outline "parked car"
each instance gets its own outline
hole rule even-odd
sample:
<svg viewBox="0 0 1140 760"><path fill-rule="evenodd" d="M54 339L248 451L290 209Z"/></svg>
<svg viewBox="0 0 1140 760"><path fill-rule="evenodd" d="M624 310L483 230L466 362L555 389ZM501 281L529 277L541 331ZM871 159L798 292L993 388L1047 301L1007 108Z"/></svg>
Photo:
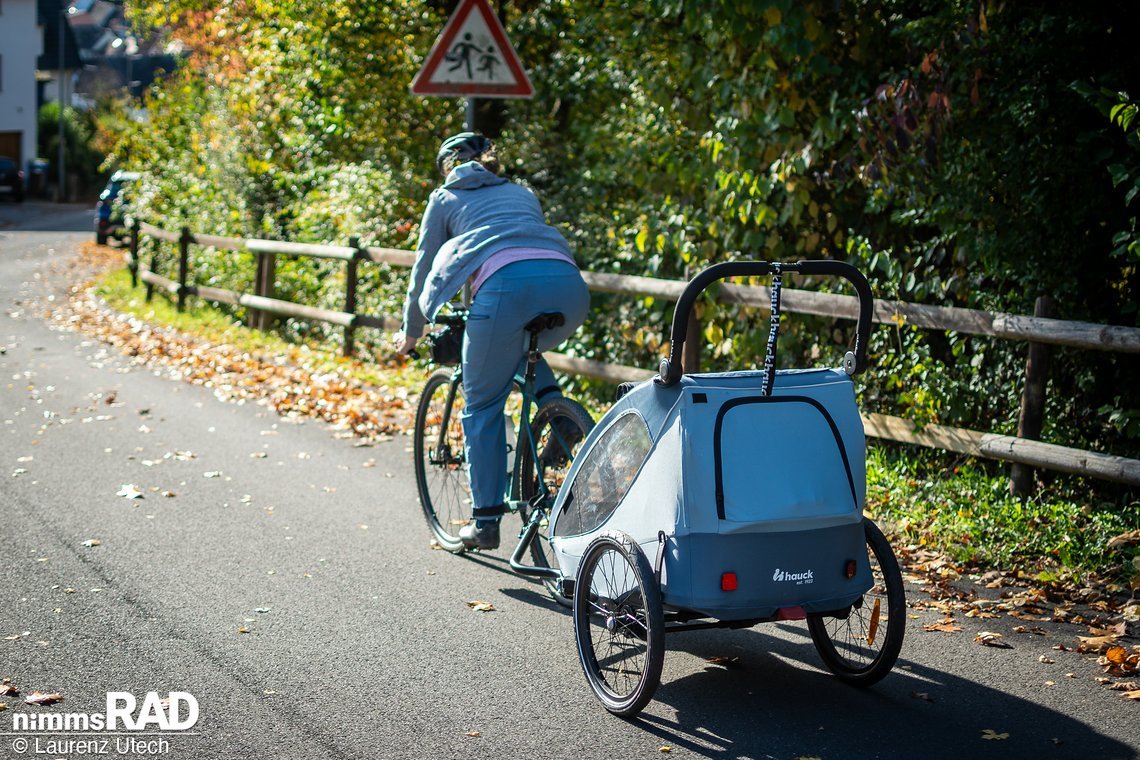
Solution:
<svg viewBox="0 0 1140 760"><path fill-rule="evenodd" d="M24 198L24 172L19 167L16 161L6 156L0 156L0 195L5 195L17 202L22 202Z"/></svg>
<svg viewBox="0 0 1140 760"><path fill-rule="evenodd" d="M101 193L96 206L95 223L96 242L105 245L109 238L123 239L125 230L123 208L127 203L127 191L130 185L140 178L140 173L119 170L114 173ZM121 196L122 200L118 203L114 202Z"/></svg>

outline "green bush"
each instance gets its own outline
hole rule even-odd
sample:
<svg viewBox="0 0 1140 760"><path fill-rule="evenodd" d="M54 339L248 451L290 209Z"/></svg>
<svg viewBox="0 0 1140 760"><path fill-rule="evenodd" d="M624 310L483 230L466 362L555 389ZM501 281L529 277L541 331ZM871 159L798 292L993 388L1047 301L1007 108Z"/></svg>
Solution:
<svg viewBox="0 0 1140 760"><path fill-rule="evenodd" d="M1090 499L1087 487L1057 479L1028 501L1010 496L1003 468L976 462L954 461L933 452L901 449L889 444L869 448L867 513L899 536L898 546L948 551L951 558L970 568L999 567L1055 578L1061 573L1096 574L1123 585L1136 573L1132 562L1140 553L1135 545L1108 546L1113 537L1140 528L1140 503L1116 493Z"/></svg>
<svg viewBox="0 0 1140 760"><path fill-rule="evenodd" d="M95 132L95 114L68 106L64 110L63 126L66 172L77 180L78 186L70 189L79 197L89 196L98 193L102 186L102 180L99 170L103 157L93 144ZM48 181L55 182L58 178L59 137L60 133L60 107L58 101L45 103L37 113L37 139L41 157L49 160L51 175Z"/></svg>

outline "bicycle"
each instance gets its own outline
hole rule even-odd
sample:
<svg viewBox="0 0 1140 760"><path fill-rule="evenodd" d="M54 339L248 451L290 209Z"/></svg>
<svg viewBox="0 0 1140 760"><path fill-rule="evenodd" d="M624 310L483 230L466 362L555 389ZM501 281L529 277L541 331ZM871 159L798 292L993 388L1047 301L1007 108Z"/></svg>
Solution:
<svg viewBox="0 0 1140 760"><path fill-rule="evenodd" d="M529 336L526 370L513 379L521 398L520 421L509 459L509 494L506 503L507 512L518 514L522 521L519 541L509 563L516 572L540 578L553 598L566 607L572 601L561 585L561 575L553 566L548 533L550 510L578 449L595 425L591 416L581 404L564 396L539 404L535 395L534 374L539 355L537 348L540 333L564 324L563 314L555 312L540 315L524 327ZM415 473L420 502L426 520L438 546L457 555L467 550L458 535L459 528L468 523L472 505L465 466L466 460L461 415L464 405L461 366L437 368L428 378L417 407L414 432ZM456 345L466 325L467 312L462 308L436 318L446 328L434 342ZM528 566L521 561L529 548L532 564ZM458 364L458 355L449 358Z"/></svg>

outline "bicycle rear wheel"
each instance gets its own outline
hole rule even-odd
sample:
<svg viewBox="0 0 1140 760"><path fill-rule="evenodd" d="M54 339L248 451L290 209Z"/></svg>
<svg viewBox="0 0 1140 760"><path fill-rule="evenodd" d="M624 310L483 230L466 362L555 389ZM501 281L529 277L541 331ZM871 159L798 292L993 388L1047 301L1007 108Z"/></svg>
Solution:
<svg viewBox="0 0 1140 760"><path fill-rule="evenodd" d="M430 374L419 401L415 420L414 441L415 473L420 502L427 523L439 545L450 552L463 553L464 546L458 535L459 528L468 523L472 505L467 474L463 432L460 415L465 406L461 382L456 382L452 393L453 369L441 368Z"/></svg>
<svg viewBox="0 0 1140 760"><path fill-rule="evenodd" d="M893 667L901 650L906 621L905 596L900 569L889 544L878 527L870 519L863 519L869 560L874 584L842 617L833 615L808 615L808 625L812 640L827 668L841 680L859 686L868 686L882 679Z"/></svg>
<svg viewBox="0 0 1140 760"><path fill-rule="evenodd" d="M594 422L587 410L578 402L565 398L556 398L542 405L531 423L531 439L538 454L537 464L533 452L524 437L519 454L520 459L520 496L528 505L540 491L540 483L545 483L549 496L539 508L548 510L552 505L584 440L594 426ZM549 542L549 515L547 513L530 545L531 558L536 567L550 568L555 566L555 558ZM560 604L569 608L573 600L564 596L558 579L542 579L550 595ZM519 511L525 527L531 518L528 507L523 506Z"/></svg>

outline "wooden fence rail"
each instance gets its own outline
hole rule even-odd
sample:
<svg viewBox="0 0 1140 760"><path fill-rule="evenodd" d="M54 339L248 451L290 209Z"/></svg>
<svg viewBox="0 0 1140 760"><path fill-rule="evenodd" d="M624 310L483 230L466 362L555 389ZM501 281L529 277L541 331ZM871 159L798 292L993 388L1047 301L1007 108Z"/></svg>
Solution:
<svg viewBox="0 0 1140 760"><path fill-rule="evenodd" d="M345 328L344 352L349 356L354 349L353 331L361 326L388 331L401 327L401 317L389 315L363 315L355 311L359 262L411 267L416 257L412 251L380 247L343 246L222 237L182 231L176 233L142 222L133 224L129 267L148 287L148 299L154 286L175 295L181 310L187 295L281 316L322 321ZM1054 470L1140 486L1140 460L1049 444L1034 440L936 425L918 428L909 420L878 414L862 415L867 436L1009 462L1018 465ZM1030 343L1038 348L1053 345L1126 353L1140 353L1140 329L953 307L938 307L883 299L875 302L873 321L943 331L951 331ZM339 311L292 303L272 297L272 257L281 254L345 261L346 268L345 310ZM187 252L190 244L253 254L258 257L258 278L252 295L189 283ZM583 271L583 276L592 291L677 301L687 282L647 277ZM859 312L855 296L783 288L783 311L854 320ZM552 353L545 354L552 367L562 372L618 382L651 378L655 371ZM723 283L713 297L720 302L770 309L769 287ZM179 245L178 280L165 277L157 272L158 241ZM1023 401L1022 415L1041 415L1044 395L1039 388ZM139 234L152 238L153 252L148 266L143 267L139 254ZM1023 471L1010 488L1025 495L1032 484Z"/></svg>

